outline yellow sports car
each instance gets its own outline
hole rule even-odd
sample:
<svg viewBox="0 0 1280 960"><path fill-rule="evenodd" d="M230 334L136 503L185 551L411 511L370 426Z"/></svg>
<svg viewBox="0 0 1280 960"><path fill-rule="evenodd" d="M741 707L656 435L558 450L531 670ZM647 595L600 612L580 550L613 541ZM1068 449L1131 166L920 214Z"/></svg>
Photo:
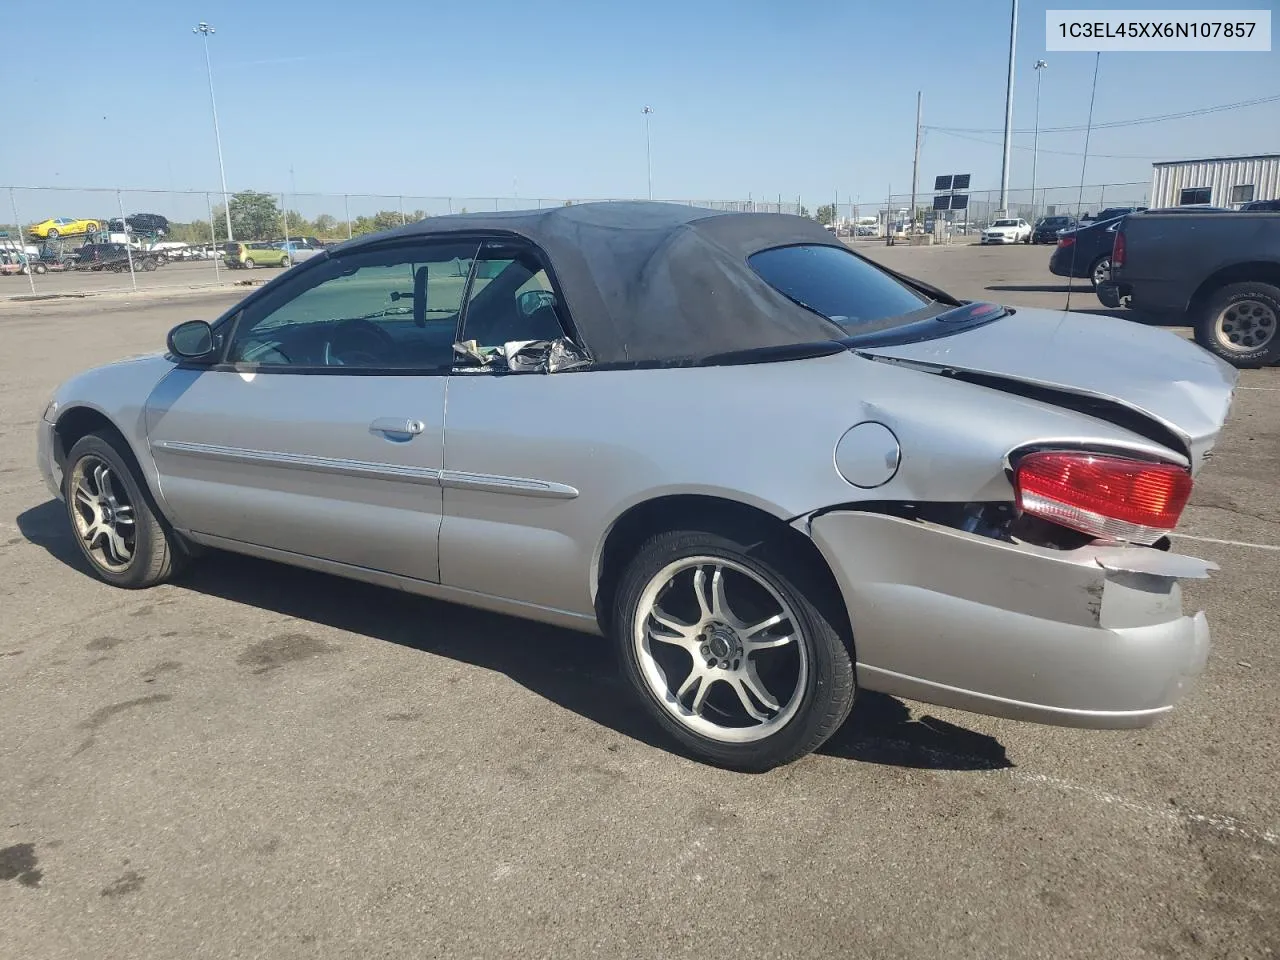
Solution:
<svg viewBox="0 0 1280 960"><path fill-rule="evenodd" d="M90 219L51 218L33 225L30 229L30 233L35 237L43 239L69 235L75 235L96 232L99 228L99 221Z"/></svg>

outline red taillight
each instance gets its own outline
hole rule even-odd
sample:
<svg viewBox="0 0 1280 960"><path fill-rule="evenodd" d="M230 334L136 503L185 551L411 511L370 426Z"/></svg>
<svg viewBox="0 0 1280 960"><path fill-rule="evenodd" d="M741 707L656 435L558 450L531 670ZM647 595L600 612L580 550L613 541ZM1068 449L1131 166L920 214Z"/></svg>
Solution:
<svg viewBox="0 0 1280 960"><path fill-rule="evenodd" d="M1111 267L1112 271L1124 265L1126 249L1125 240L1125 233L1121 230L1117 230L1114 238Z"/></svg>
<svg viewBox="0 0 1280 960"><path fill-rule="evenodd" d="M1019 510L1096 537L1149 544L1175 527L1191 493L1192 479L1187 470L1174 465L1071 452L1043 452L1025 455L1016 466L1014 483Z"/></svg>
<svg viewBox="0 0 1280 960"><path fill-rule="evenodd" d="M1073 245L1075 241L1074 237L1065 236L1060 238L1057 245L1061 248L1065 248Z"/></svg>

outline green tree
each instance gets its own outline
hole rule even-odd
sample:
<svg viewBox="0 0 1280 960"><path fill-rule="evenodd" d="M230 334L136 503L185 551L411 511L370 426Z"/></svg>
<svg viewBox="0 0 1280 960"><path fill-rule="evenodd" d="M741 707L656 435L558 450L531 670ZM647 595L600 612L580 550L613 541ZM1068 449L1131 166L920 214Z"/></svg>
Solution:
<svg viewBox="0 0 1280 960"><path fill-rule="evenodd" d="M338 235L339 230L339 221L332 215L325 213L317 216L313 223L314 230L316 235L322 238Z"/></svg>
<svg viewBox="0 0 1280 960"><path fill-rule="evenodd" d="M821 205L817 210L815 216L818 223L825 226L834 223L836 218L836 209L834 204Z"/></svg>
<svg viewBox="0 0 1280 960"><path fill-rule="evenodd" d="M248 190L237 192L231 196L229 203L233 231L237 240L270 240L278 236L282 229L280 210L275 195ZM225 217L221 205L213 212L220 240L225 240Z"/></svg>

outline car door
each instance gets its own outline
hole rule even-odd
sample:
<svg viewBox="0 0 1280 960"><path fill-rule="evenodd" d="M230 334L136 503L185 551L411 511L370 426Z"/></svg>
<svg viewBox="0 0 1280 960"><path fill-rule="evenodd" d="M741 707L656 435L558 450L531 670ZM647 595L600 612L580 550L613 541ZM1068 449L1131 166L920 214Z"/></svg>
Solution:
<svg viewBox="0 0 1280 960"><path fill-rule="evenodd" d="M582 445L574 433L592 402L593 374L562 372L548 375L538 368L512 373L501 362L482 364L459 358L449 384L440 557L442 584L470 591L564 611L590 610L587 558L576 535L585 514L599 506L594 499L609 483L592 482L587 474L604 466L581 455ZM488 240L478 256L463 322L462 338L479 353L521 341L573 340L574 330L545 257L530 244Z"/></svg>
<svg viewBox="0 0 1280 960"><path fill-rule="evenodd" d="M218 362L202 366L180 365L154 391L146 410L148 438L165 504L175 525L213 543L250 545L428 581L437 581L445 392L466 276L478 243L417 241L382 244L315 260L217 324Z"/></svg>

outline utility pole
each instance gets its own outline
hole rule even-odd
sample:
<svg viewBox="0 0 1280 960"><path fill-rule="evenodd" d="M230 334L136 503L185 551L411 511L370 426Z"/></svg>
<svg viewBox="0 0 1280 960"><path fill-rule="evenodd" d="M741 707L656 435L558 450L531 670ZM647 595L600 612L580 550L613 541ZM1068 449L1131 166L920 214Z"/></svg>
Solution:
<svg viewBox="0 0 1280 960"><path fill-rule="evenodd" d="M653 200L652 181L651 150L650 129L649 117L654 112L651 106L645 105L642 110L645 120L646 148L646 163L648 179L648 199Z"/></svg>
<svg viewBox="0 0 1280 960"><path fill-rule="evenodd" d="M1000 196L998 213L1007 213L1008 192L1012 129L1016 36L1018 8L1018 0L1012 0L1012 6L1008 63L1005 124L1004 129L1002 172Z"/></svg>
<svg viewBox="0 0 1280 960"><path fill-rule="evenodd" d="M1035 201L1036 177L1038 162L1038 124L1040 97L1040 89L1041 71L1047 67L1047 61L1038 58L1034 66L1036 77L1035 120L1035 130L1033 144L1033 167L1031 183L1032 220L1036 218L1036 205Z"/></svg>
<svg viewBox="0 0 1280 960"><path fill-rule="evenodd" d="M227 230L227 241L233 240L232 225L229 207L229 197L227 189L218 122L208 43L209 36L216 32L214 27L202 21L196 26L192 28L193 32L203 37L214 127L221 181Z"/></svg>
<svg viewBox="0 0 1280 960"><path fill-rule="evenodd" d="M918 167L920 150L922 107L922 92L918 91L917 96L917 105L916 128L911 199L911 217L912 233L915 233L916 213L916 199L918 184Z"/></svg>

